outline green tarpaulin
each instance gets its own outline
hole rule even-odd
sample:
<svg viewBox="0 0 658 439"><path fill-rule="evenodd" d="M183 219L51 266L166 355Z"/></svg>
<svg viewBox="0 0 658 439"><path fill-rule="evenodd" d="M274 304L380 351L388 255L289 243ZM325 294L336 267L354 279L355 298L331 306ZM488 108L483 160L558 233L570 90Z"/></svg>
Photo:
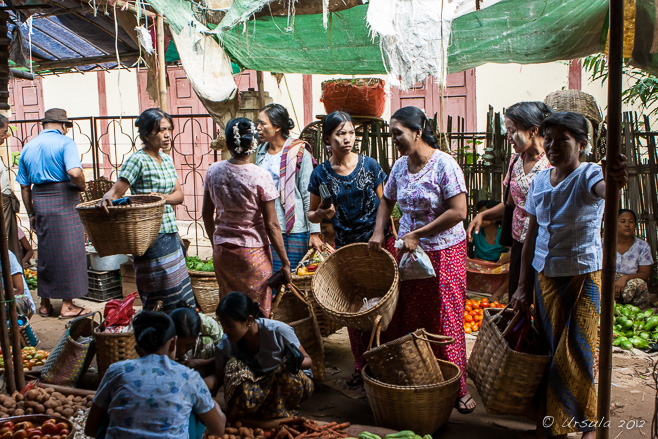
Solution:
<svg viewBox="0 0 658 439"><path fill-rule="evenodd" d="M458 17L453 22L451 43L449 47L448 68L450 72L460 71L486 63L538 63L577 58L603 50L606 32L607 0L504 0L492 6ZM294 31L286 31L288 17L267 17L249 20L246 25L239 24L219 36L226 51L236 63L247 69L287 73L324 74L382 74L386 72L378 40L372 41L365 18L368 4L346 10L330 14L328 30L322 26L322 14L294 16ZM166 16L173 31L178 32L194 18L190 4L187 0L148 0L155 9ZM225 18L243 16L246 8L262 2L258 0L237 0Z"/></svg>

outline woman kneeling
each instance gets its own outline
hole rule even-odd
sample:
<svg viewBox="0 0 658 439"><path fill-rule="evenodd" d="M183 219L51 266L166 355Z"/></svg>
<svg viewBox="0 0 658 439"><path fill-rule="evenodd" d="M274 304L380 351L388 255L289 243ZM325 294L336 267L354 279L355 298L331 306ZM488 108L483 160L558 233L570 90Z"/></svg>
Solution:
<svg viewBox="0 0 658 439"><path fill-rule="evenodd" d="M217 316L225 333L215 351L216 373L207 379L210 389L217 389L223 378L225 400L227 404L229 416L256 416L260 418L275 418L288 417L297 413L301 402L308 398L314 390L313 381L309 377L312 361L301 345L292 327L282 322L263 318L258 305L243 293L231 292L220 301L217 310Z"/></svg>

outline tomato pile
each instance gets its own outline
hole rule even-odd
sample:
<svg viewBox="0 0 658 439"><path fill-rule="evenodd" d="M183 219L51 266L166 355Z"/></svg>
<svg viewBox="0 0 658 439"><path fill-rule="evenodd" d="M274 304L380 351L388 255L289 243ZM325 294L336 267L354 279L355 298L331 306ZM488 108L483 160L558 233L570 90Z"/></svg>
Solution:
<svg viewBox="0 0 658 439"><path fill-rule="evenodd" d="M0 439L65 439L70 433L70 425L53 418L46 420L42 425L36 425L31 422L27 421L15 423L10 421L3 422L0 432Z"/></svg>
<svg viewBox="0 0 658 439"><path fill-rule="evenodd" d="M23 362L24 371L26 372L32 370L33 367L38 366L43 366L45 362L49 355L49 352L44 350L38 350L34 347L25 347L21 349L21 354ZM4 370L4 360L2 357L2 351L0 348L0 370ZM3 439L1 435L0 434L0 439Z"/></svg>
<svg viewBox="0 0 658 439"><path fill-rule="evenodd" d="M490 303L487 298L484 298L479 301L472 299L466 300L464 316L464 327L465 333L469 334L478 331L480 328L483 316L484 309L491 308L505 308L507 306L496 301Z"/></svg>

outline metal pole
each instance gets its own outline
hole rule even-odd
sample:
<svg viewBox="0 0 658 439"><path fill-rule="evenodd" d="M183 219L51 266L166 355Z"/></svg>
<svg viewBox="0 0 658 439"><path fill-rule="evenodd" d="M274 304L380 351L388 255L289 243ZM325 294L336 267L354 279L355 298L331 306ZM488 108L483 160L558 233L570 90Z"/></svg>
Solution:
<svg viewBox="0 0 658 439"><path fill-rule="evenodd" d="M167 70L165 58L165 49L164 38L165 34L164 27L164 18L158 14L156 22L157 44L158 74L159 100L160 108L166 112L168 111L167 98Z"/></svg>
<svg viewBox="0 0 658 439"><path fill-rule="evenodd" d="M618 157L621 151L622 106L621 102L622 84L622 69L624 6L624 0L609 0L609 48L608 65L609 69L608 88L608 114L606 166L606 198L604 216L604 235L600 327L599 376L597 413L598 418L597 439L609 439L612 362L612 331L614 315L614 287L616 266L617 220L620 197L618 184L611 180L610 173L612 166L618 162Z"/></svg>

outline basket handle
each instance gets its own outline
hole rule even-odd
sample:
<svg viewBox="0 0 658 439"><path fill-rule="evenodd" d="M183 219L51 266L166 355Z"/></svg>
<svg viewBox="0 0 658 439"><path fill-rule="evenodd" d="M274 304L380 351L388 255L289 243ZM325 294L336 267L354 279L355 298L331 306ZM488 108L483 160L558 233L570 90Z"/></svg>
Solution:
<svg viewBox="0 0 658 439"><path fill-rule="evenodd" d="M307 251L307 252L297 265L296 270L300 268L305 261L314 254L315 250L315 249L312 248Z"/></svg>
<svg viewBox="0 0 658 439"><path fill-rule="evenodd" d="M305 304L308 306L310 306L306 297L305 296L294 284L291 283L287 285L288 292L289 291L290 291L300 300Z"/></svg>
<svg viewBox="0 0 658 439"><path fill-rule="evenodd" d="M92 321L97 314L99 317L99 327L102 321L102 316L100 311L94 311L74 318L67 322L65 326L67 330L69 329L72 324L78 321L91 317Z"/></svg>
<svg viewBox="0 0 658 439"><path fill-rule="evenodd" d="M419 336L412 332L411 335L416 339L422 340L432 344L447 345L454 343L454 338L452 337L430 333L422 329L423 337Z"/></svg>
<svg viewBox="0 0 658 439"><path fill-rule="evenodd" d="M513 329L513 328L521 317L522 317L522 315L521 311L516 311L513 317L507 325L505 329L502 334L502 338L505 338ZM503 313L510 307L509 303L502 311L500 314L502 316Z"/></svg>
<svg viewBox="0 0 658 439"><path fill-rule="evenodd" d="M375 338L376 336L376 346L379 347L380 345L381 325L382 317L379 313L375 319L371 333L370 339L369 341L368 350L372 349L372 345Z"/></svg>
<svg viewBox="0 0 658 439"><path fill-rule="evenodd" d="M271 316L275 314L275 312L279 305L285 292L285 286L286 285L282 284L281 285L272 305L271 308L270 314Z"/></svg>

